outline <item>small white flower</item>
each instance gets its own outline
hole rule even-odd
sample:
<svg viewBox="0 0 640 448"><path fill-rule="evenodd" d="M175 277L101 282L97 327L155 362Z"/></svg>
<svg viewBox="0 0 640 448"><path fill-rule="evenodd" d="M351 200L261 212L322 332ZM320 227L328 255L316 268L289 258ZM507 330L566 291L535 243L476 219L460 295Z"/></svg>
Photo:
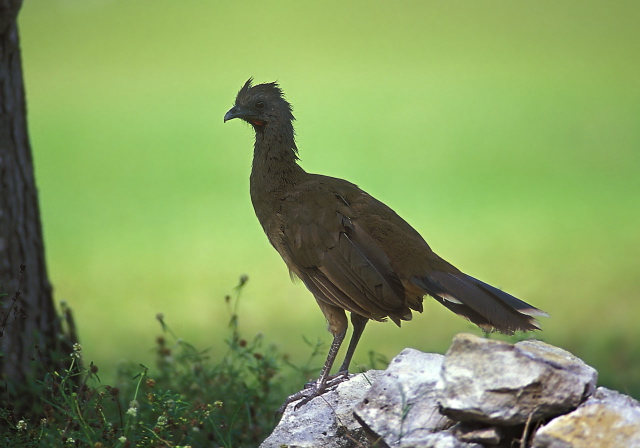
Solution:
<svg viewBox="0 0 640 448"><path fill-rule="evenodd" d="M21 420L17 423L16 428L19 430L17 431L22 431L27 429L27 422L23 420Z"/></svg>
<svg viewBox="0 0 640 448"><path fill-rule="evenodd" d="M81 357L82 347L79 343L74 343L73 347L73 351L70 355L71 357L80 359L79 358Z"/></svg>
<svg viewBox="0 0 640 448"><path fill-rule="evenodd" d="M134 417L137 415L137 409L134 407L130 407L127 411L126 413Z"/></svg>
<svg viewBox="0 0 640 448"><path fill-rule="evenodd" d="M118 440L119 442L123 443L127 441L127 438L125 436L121 436Z"/></svg>
<svg viewBox="0 0 640 448"><path fill-rule="evenodd" d="M166 425L167 423L167 417L164 415L162 415L158 417L157 421L157 425L158 427L162 427Z"/></svg>

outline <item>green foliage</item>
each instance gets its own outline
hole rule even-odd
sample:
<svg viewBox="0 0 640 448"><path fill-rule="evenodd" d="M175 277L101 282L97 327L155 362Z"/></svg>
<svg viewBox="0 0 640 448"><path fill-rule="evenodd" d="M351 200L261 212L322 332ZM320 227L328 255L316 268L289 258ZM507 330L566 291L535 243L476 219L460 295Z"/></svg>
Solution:
<svg viewBox="0 0 640 448"><path fill-rule="evenodd" d="M241 291L248 278L242 277L234 297L226 296L230 314L226 352L220 358L206 350L201 350L175 336L161 315L157 316L164 334L156 339L156 368L150 368L140 364L126 364L119 367L118 387L100 384L97 367L91 362L87 368L82 364L82 346L74 344L67 369L62 372L51 372L44 381L32 386L40 389L44 404L42 417L31 421L14 414L12 405L0 409L0 422L5 430L1 433L2 447L56 447L79 446L102 447L160 447L201 446L242 447L257 446L269 433L276 422L275 412L285 396L282 386L284 379L278 372L283 358L273 346L267 346L261 334L250 340L244 339L239 331L237 309Z"/></svg>

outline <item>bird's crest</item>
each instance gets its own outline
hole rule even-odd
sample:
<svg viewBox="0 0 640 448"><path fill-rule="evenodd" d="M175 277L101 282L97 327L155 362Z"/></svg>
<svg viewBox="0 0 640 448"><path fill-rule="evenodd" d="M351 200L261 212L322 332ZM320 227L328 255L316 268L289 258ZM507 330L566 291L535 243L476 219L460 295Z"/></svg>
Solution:
<svg viewBox="0 0 640 448"><path fill-rule="evenodd" d="M236 105L245 104L249 104L258 99L266 100L276 104L284 105L285 107L279 109L284 109L285 117L293 121L295 119L292 113L292 105L285 99L284 94L277 81L253 85L253 77L250 77L239 91L236 98Z"/></svg>
<svg viewBox="0 0 640 448"><path fill-rule="evenodd" d="M260 93L267 95L271 97L278 97L284 100L284 94L277 81L255 85L253 85L253 77L250 77L245 83L238 93L237 98L244 98L255 95Z"/></svg>

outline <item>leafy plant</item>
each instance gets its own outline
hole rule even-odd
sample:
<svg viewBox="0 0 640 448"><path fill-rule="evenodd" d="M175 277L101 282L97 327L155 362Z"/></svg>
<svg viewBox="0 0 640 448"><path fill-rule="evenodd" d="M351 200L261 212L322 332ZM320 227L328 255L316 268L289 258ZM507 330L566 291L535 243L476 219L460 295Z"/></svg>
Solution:
<svg viewBox="0 0 640 448"><path fill-rule="evenodd" d="M222 446L226 448L257 446L270 432L276 422L275 411L286 394L282 389L283 379L279 372L284 357L272 346L267 346L261 334L250 340L244 339L239 329L238 306L242 289L249 278L242 276L233 296L225 297L230 316L226 352L217 360L208 349L199 349L176 336L168 326L163 315L156 316L164 333L156 339L157 365L153 368L131 362L120 367L118 377L118 387L100 384L97 366L91 363L86 368L82 362L82 346L75 343L66 370L52 372L41 382L32 386L40 389L43 400L43 412L39 421L28 421L15 415L10 404L0 409L0 443L7 447L134 447Z"/></svg>

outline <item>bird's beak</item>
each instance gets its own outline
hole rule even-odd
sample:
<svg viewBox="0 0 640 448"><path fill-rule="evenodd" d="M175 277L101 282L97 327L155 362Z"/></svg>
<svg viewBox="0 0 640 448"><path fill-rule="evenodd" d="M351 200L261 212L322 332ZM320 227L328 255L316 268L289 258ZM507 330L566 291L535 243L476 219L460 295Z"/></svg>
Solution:
<svg viewBox="0 0 640 448"><path fill-rule="evenodd" d="M236 118L241 118L245 116L246 115L242 109L242 108L238 106L235 106L229 110L225 115L224 117L224 121L225 123L230 120Z"/></svg>

